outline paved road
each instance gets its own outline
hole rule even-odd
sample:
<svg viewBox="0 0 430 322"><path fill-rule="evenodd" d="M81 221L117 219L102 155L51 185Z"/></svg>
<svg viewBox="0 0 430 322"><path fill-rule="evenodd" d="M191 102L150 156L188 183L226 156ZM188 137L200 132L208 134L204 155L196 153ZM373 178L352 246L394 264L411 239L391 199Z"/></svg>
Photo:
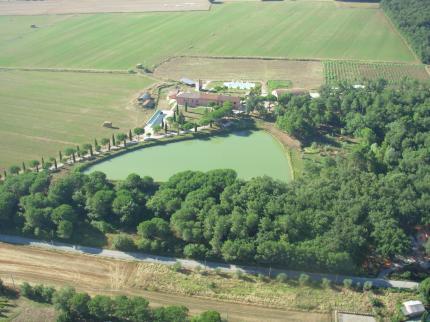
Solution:
<svg viewBox="0 0 430 322"><path fill-rule="evenodd" d="M24 237L0 234L0 242L21 245L25 245L74 253L91 255L124 260L139 261L169 265L173 265L178 262L185 268L193 269L199 266L206 269L218 269L224 272L232 273L239 271L249 274L261 274L273 277L281 273L287 274L289 278L298 278L303 272L279 269L274 269L250 266L246 266L230 264L192 260L163 256L159 256L133 252L127 252L75 245L57 242L47 242ZM372 282L374 287L389 288L397 288L412 289L417 288L418 283L407 281L394 281L381 278L375 278L357 277L341 275L313 273L307 273L312 280L319 281L326 278L335 283L342 283L344 279L349 278L355 283L361 283L362 286L366 281Z"/></svg>

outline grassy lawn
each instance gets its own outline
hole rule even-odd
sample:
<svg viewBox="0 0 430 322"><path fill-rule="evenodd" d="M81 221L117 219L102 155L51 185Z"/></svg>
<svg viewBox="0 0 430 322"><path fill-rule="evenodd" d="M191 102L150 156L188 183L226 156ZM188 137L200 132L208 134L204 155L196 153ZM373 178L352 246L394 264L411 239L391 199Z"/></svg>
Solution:
<svg viewBox="0 0 430 322"><path fill-rule="evenodd" d="M133 101L141 90L150 85L151 81L144 77L133 75L48 72L1 71L0 76L0 133L2 139L0 143L0 150L4 152L0 154L0 168L38 158L56 156L59 150L65 147L88 142L92 143L95 138L109 137L114 130L101 127L103 121L112 121L114 126L118 127L118 131L127 131L131 128L142 125L152 111L144 111L134 106Z"/></svg>
<svg viewBox="0 0 430 322"><path fill-rule="evenodd" d="M150 67L173 55L264 56L299 58L342 59L411 62L416 60L413 54L399 36L393 29L380 9L338 8L334 2L315 2L289 2L271 3L251 2L214 5L210 12L69 15L56 21L50 16L37 17L42 28L30 30L29 25L33 23L36 17L0 17L0 30L7 30L19 36L12 40L6 41L4 35L0 37L0 66L22 66L126 69L142 63Z"/></svg>
<svg viewBox="0 0 430 322"><path fill-rule="evenodd" d="M273 90L278 89L289 88L292 86L292 82L287 80L269 80L267 83L268 89L270 94Z"/></svg>

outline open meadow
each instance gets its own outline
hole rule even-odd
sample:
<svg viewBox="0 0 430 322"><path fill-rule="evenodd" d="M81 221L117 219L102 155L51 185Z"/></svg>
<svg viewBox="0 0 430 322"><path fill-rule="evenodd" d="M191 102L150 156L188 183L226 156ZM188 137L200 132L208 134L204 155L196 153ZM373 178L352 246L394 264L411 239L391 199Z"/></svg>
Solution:
<svg viewBox="0 0 430 322"><path fill-rule="evenodd" d="M50 16L36 17L18 17L4 16L0 17L0 30L19 28L20 31L11 30L16 36L12 39L0 42L0 66L95 68L110 69L128 69L139 63L152 67L173 56L184 55L236 56L255 57L280 57L304 59L339 59L404 62L415 62L416 58L380 9L345 8L337 6L332 2L243 2L213 5L210 11L158 13L69 15L54 22ZM34 28L29 32L31 24L40 24L40 28ZM50 20L51 24L45 23L44 19Z"/></svg>
<svg viewBox="0 0 430 322"><path fill-rule="evenodd" d="M152 81L142 76L122 74L57 72L21 71L0 71L0 134L2 138L0 142L0 168L34 159L38 159L42 157L57 156L59 150L65 147L85 143L92 143L95 138L110 137L114 130L101 127L103 121L112 121L114 126L125 132L132 128L143 124L147 117L152 111L144 111L135 107L133 101L144 88L150 85Z"/></svg>

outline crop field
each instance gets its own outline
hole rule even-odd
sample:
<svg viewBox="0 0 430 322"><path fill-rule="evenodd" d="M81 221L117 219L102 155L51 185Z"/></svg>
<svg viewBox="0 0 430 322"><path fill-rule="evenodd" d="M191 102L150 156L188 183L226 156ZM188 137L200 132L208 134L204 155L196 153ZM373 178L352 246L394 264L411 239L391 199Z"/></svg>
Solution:
<svg viewBox="0 0 430 322"><path fill-rule="evenodd" d="M254 276L238 279L230 275L212 272L205 274L194 271L175 272L165 265L115 260L86 255L79 255L45 250L24 246L15 246L0 243L0 278L11 284L11 273L16 283L25 281L56 286L72 285L81 290L91 293L142 295L155 305L186 305L193 314L206 310L213 309L218 311L230 321L248 321L252 322L269 321L295 321L326 322L331 321L330 312L334 309L366 313L372 313L371 297L382 301L384 313L393 312L397 304L409 298L411 294L407 292L396 292L382 289L375 293L350 291L336 286L329 288L299 286L296 282L279 283L272 281L264 281Z"/></svg>
<svg viewBox="0 0 430 322"><path fill-rule="evenodd" d="M214 59L208 58L180 57L169 60L154 70L154 75L163 79L179 79L184 76L197 79L226 81L231 80L265 81L276 80L289 80L295 87L308 88L317 88L324 83L323 70L323 64L318 61L269 60L257 59Z"/></svg>
<svg viewBox="0 0 430 322"><path fill-rule="evenodd" d="M30 160L57 155L59 149L69 146L84 143L92 143L94 138L109 137L113 130L104 128L100 125L105 121L112 121L114 126L118 127L120 131L125 131L138 125L142 125L150 112L145 112L136 108L132 102L141 91L153 82L148 79L137 75L60 72L12 71L0 71L0 134L2 138L0 142L0 168Z"/></svg>
<svg viewBox="0 0 430 322"><path fill-rule="evenodd" d="M397 83L406 77L423 81L427 81L430 80L430 76L424 65L414 64L416 65L408 64L380 63L365 63L353 62L331 61L326 61L324 64L324 72L327 85L328 84L333 84L340 81L348 81L352 82L356 81L360 81L364 79L373 80L380 78L383 78L392 83Z"/></svg>
<svg viewBox="0 0 430 322"><path fill-rule="evenodd" d="M182 11L205 10L209 10L211 2L203 0L184 1L182 0L165 0L161 1L145 0L123 0L119 1L113 0L56 0L31 1L11 0L0 0L0 15L22 15L65 14L90 13L94 13L117 12L121 13L126 12L144 12L167 11Z"/></svg>
<svg viewBox="0 0 430 322"><path fill-rule="evenodd" d="M19 29L21 31L10 31L17 36L9 41L0 41L0 66L93 68L112 69L127 69L139 63L152 67L173 56L186 55L240 56L249 57L277 57L303 59L340 59L403 62L415 62L416 58L402 39L389 23L380 9L340 8L333 2L255 2L227 3L213 5L211 11L176 12L164 13L102 14L68 15L51 24L44 21L53 19L49 16L37 17L40 28L29 29L35 17L18 17L4 16L0 17L0 30Z"/></svg>

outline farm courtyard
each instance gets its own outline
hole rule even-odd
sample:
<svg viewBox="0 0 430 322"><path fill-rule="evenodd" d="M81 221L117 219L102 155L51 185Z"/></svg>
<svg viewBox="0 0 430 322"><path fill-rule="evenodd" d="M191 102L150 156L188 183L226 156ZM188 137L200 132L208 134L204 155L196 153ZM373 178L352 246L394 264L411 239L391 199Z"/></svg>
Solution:
<svg viewBox="0 0 430 322"><path fill-rule="evenodd" d="M0 30L11 30L9 35L1 35L0 50L0 66L29 67L57 67L119 69L129 69L140 63L151 68L172 56L185 55L237 56L256 57L260 56L302 59L340 59L403 62L415 62L416 58L380 9L339 7L333 2L298 1L273 3L253 2L238 2L213 5L210 11L164 13L101 14L69 15L54 20L51 16L35 17L0 16ZM37 24L38 28L30 29L30 24ZM22 30L22 24L28 27Z"/></svg>

